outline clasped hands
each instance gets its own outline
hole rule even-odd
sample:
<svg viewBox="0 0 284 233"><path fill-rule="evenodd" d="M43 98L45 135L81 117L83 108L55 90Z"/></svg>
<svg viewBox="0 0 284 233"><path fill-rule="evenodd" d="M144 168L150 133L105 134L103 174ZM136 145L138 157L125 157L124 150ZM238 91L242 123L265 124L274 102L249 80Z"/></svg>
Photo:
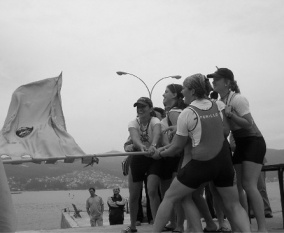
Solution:
<svg viewBox="0 0 284 233"><path fill-rule="evenodd" d="M149 151L149 155L145 155L148 157L150 157L156 160L158 160L162 158L160 154L160 153L163 149L162 147L160 148L155 148L154 146L150 146L147 151L148 153Z"/></svg>
<svg viewBox="0 0 284 233"><path fill-rule="evenodd" d="M156 148L156 147L151 145L148 149L145 145L141 145L139 149L141 149L139 150L143 152L147 152L149 153L144 155L147 157L149 157L157 160L161 159L161 157L159 153L163 150L165 149L161 148ZM128 144L125 148L125 151L128 152L132 152L136 151L133 144L129 145Z"/></svg>

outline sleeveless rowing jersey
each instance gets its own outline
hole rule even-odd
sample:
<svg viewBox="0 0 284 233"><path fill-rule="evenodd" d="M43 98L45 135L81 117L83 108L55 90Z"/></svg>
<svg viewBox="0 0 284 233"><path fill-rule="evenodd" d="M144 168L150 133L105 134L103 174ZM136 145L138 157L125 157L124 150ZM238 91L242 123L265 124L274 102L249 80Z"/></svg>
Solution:
<svg viewBox="0 0 284 233"><path fill-rule="evenodd" d="M187 108L190 109L195 113L196 117L196 124L194 128L190 130L190 134L192 139L193 146L192 153L192 158L199 160L208 160L213 158L221 151L224 141L224 136L222 118L221 120L220 112L216 103L211 102L211 107L204 109L198 107L198 105L191 105Z"/></svg>

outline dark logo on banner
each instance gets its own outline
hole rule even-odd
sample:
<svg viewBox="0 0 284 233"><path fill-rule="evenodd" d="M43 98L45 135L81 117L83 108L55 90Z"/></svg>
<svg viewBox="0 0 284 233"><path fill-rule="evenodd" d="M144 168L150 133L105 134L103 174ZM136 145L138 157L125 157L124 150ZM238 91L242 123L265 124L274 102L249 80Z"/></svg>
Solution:
<svg viewBox="0 0 284 233"><path fill-rule="evenodd" d="M16 135L21 138L28 136L33 130L33 127L23 127L19 128L16 132Z"/></svg>

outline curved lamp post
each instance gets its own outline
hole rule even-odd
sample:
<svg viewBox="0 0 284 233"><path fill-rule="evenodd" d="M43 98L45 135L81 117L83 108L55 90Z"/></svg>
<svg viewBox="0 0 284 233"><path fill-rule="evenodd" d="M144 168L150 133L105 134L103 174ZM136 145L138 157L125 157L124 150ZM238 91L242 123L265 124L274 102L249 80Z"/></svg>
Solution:
<svg viewBox="0 0 284 233"><path fill-rule="evenodd" d="M150 100L153 92L154 87L158 84L157 83L164 79L169 78L180 79L181 77L180 75L176 75L164 77L158 80L153 86L151 90L150 92L150 90L146 84L142 79L135 75L130 73L120 71L116 72L119 75L129 75L133 76L138 79L144 84L147 89L149 96Z"/></svg>

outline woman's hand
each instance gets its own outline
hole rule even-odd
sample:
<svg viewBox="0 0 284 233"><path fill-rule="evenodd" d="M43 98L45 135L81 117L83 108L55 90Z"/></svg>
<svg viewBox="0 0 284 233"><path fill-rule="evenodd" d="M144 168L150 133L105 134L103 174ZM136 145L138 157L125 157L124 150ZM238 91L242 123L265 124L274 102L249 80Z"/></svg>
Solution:
<svg viewBox="0 0 284 233"><path fill-rule="evenodd" d="M133 152L134 150L134 145L132 144L125 146L124 150L125 148L125 152Z"/></svg>
<svg viewBox="0 0 284 233"><path fill-rule="evenodd" d="M139 150L142 152L148 151L147 147L146 146L142 144L142 145L139 146Z"/></svg>
<svg viewBox="0 0 284 233"><path fill-rule="evenodd" d="M174 134L175 134L177 130L177 126L175 124L174 126L170 126L163 130L163 131L161 132L165 134L169 132L169 133L173 135Z"/></svg>
<svg viewBox="0 0 284 233"><path fill-rule="evenodd" d="M155 153L156 149L156 147L151 145L148 149L149 155L145 155L148 157L152 157Z"/></svg>
<svg viewBox="0 0 284 233"><path fill-rule="evenodd" d="M158 160L162 158L160 154L160 153L162 150L162 148L157 148L159 149L154 149L154 153L152 153L152 158L156 160Z"/></svg>

